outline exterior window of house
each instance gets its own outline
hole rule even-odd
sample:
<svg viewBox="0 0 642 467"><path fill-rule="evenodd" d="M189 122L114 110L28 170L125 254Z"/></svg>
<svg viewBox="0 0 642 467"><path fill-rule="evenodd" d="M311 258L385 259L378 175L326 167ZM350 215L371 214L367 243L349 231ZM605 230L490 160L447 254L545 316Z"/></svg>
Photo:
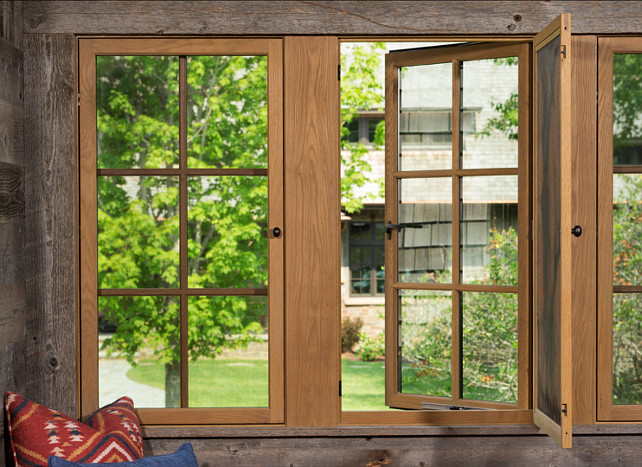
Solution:
<svg viewBox="0 0 642 467"><path fill-rule="evenodd" d="M350 291L351 295L383 295L385 290L384 285L385 274L384 267L384 223L372 221L351 221L349 225L349 241Z"/></svg>
<svg viewBox="0 0 642 467"><path fill-rule="evenodd" d="M283 421L282 340L283 244L274 227L282 227L282 207L278 203L282 182L281 132L276 123L281 112L281 40L189 40L83 39L80 43L81 144L80 148L81 214L82 414L86 414L124 394L132 396L143 424L166 423L168 408L174 423L274 423Z"/></svg>
<svg viewBox="0 0 642 467"><path fill-rule="evenodd" d="M371 144L375 142L375 138L378 124L384 119L384 116L378 112L361 113L357 118L352 119L347 125L349 132L347 138L347 142L354 143Z"/></svg>

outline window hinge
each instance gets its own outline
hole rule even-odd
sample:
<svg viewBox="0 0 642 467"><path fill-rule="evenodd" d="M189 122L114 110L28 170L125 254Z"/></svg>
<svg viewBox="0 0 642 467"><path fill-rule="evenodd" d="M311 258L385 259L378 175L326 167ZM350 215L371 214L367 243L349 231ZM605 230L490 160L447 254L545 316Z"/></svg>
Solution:
<svg viewBox="0 0 642 467"><path fill-rule="evenodd" d="M338 65L338 80L341 81L341 65Z"/></svg>
<svg viewBox="0 0 642 467"><path fill-rule="evenodd" d="M566 58L566 53L567 53L566 49L566 45L561 45L561 53L564 58Z"/></svg>
<svg viewBox="0 0 642 467"><path fill-rule="evenodd" d="M343 381L339 380L339 397L342 397L342 382Z"/></svg>
<svg viewBox="0 0 642 467"><path fill-rule="evenodd" d="M568 413L567 404L562 404L562 408L561 411L565 416L569 414Z"/></svg>
<svg viewBox="0 0 642 467"><path fill-rule="evenodd" d="M77 96L77 105L80 106L80 93L78 93Z"/></svg>

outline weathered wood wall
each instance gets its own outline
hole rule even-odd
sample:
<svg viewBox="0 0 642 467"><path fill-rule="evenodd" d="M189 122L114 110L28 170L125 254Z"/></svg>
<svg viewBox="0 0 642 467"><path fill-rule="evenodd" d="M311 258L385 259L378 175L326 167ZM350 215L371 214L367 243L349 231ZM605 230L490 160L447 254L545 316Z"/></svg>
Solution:
<svg viewBox="0 0 642 467"><path fill-rule="evenodd" d="M71 415L77 415L77 275L75 34L288 35L444 35L467 34L508 35L537 33L561 12L572 13L574 34L642 33L642 9L639 2L551 1L530 2L372 1L365 2L293 1L195 2L107 1L36 1L22 2L3 1L3 41L0 46L0 168L0 206L9 206L0 217L0 390L13 389ZM251 435L253 429L235 429L233 438L211 430L181 433L196 446L202 465L399 465L526 464L608 465L612 463L636 464L641 454L639 434L577 435L573 451L562 451L533 428L529 433L512 428L494 434L468 434L458 431L399 433L395 436L371 433L349 434L339 428L329 434L309 432L286 436ZM182 443L173 428L171 434L149 433L146 444L148 454L172 451ZM23 101L20 50L24 50L24 106ZM24 151L21 113L24 108Z"/></svg>
<svg viewBox="0 0 642 467"><path fill-rule="evenodd" d="M21 392L25 389L23 375L20 369L24 367L27 343L27 320L25 290L25 224L24 177L25 168L23 122L23 63L21 49L21 20L15 21L20 5L6 5L2 4L2 35L0 39L0 395L9 390ZM4 416L0 420L0 466L4 458Z"/></svg>

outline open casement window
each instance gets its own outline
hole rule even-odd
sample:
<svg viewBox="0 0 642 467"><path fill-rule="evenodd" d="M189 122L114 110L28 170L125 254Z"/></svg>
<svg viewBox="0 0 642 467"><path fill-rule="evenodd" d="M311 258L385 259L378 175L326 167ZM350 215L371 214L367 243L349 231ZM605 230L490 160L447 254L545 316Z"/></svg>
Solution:
<svg viewBox="0 0 642 467"><path fill-rule="evenodd" d="M530 62L528 43L458 45L390 52L386 57L386 285L386 404L393 408L426 409L472 408L510 410L530 408L531 380L530 374L529 259L529 84ZM441 145L434 146L434 135L439 134Z"/></svg>
<svg viewBox="0 0 642 467"><path fill-rule="evenodd" d="M641 114L642 90L639 85L642 68L642 38L600 38L599 42L598 81L599 90L598 129L598 280L598 421L637 421L642 420L642 307L642 244L640 240L642 233L642 135Z"/></svg>
<svg viewBox="0 0 642 467"><path fill-rule="evenodd" d="M571 210L573 183L571 172L571 33L570 16L564 14L534 38L534 199L533 237L534 265L533 298L534 394L534 423L564 447L571 447L572 423L572 398L571 269L571 250L573 235L581 236L581 226L574 228Z"/></svg>
<svg viewBox="0 0 642 467"><path fill-rule="evenodd" d="M282 42L277 39L79 39L80 217L81 411L83 416L123 395L132 396L142 424L195 424L282 423L284 418L283 375L283 238L278 228L283 228L282 69Z"/></svg>

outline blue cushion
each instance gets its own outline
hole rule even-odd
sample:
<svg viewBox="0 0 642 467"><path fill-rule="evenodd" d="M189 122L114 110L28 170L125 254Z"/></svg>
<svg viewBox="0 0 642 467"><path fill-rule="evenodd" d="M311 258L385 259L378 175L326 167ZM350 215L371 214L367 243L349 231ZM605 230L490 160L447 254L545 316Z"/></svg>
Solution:
<svg viewBox="0 0 642 467"><path fill-rule="evenodd" d="M148 457L129 462L105 463L98 463L90 464L93 466L127 467L198 467L198 464L191 443L184 443L175 453L171 454ZM67 460L51 455L48 459L48 467L69 467L87 465L89 464L71 462Z"/></svg>

